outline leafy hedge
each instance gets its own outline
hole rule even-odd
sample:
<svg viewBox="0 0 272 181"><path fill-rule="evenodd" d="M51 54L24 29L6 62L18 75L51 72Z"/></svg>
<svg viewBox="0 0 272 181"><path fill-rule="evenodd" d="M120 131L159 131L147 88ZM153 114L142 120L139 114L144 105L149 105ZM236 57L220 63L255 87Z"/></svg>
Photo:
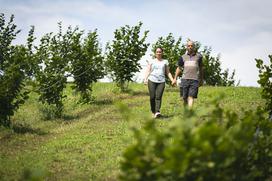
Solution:
<svg viewBox="0 0 272 181"><path fill-rule="evenodd" d="M59 30L57 34L52 33L47 33L40 39L40 43L36 46L33 45L35 39L34 34L34 26L31 27L27 39L26 45L13 45L12 42L20 31L14 23L14 15L11 16L7 23L4 14L0 14L0 124L7 127L11 126L10 118L15 112L25 101L28 97L28 92L35 91L39 93L39 101L46 103L45 108L53 113L52 117L61 117L64 107L63 100L66 96L63 91L67 83L67 77L73 76L75 84L74 89L81 94L81 102L89 104L92 100L92 84L104 76L104 62L101 49L99 45L97 31L90 32L86 38L82 40L83 31L80 31L78 27L72 29L70 25L65 33L63 32L61 23L59 23Z"/></svg>
<svg viewBox="0 0 272 181"><path fill-rule="evenodd" d="M124 153L121 168L120 180L223 180L230 181L235 180L239 181L272 180L272 123L271 119L272 111L271 81L272 73L272 56L269 55L270 61L270 65L264 65L262 60L256 59L257 66L260 78L258 82L262 88L262 97L266 100L266 104L264 108L259 107L254 111L246 111L242 115L238 115L234 112L225 110L219 106L219 100L215 100L212 104L213 108L205 107L206 113L198 114L193 111L185 110L184 117L174 121L163 129L159 128L154 120L148 120L142 129L133 129L135 142L128 147Z"/></svg>
<svg viewBox="0 0 272 181"><path fill-rule="evenodd" d="M262 59L255 59L257 68L259 69L259 78L258 83L261 85L262 89L262 97L266 100L266 104L264 109L269 112L270 118L272 120L272 83L272 55L267 56L269 57L270 64L269 65L265 65Z"/></svg>
<svg viewBox="0 0 272 181"><path fill-rule="evenodd" d="M0 124L7 127L11 126L10 118L15 112L21 104L23 104L28 97L29 90L25 89L25 83L27 78L31 76L33 72L31 54L32 44L34 40L33 36L34 28L33 26L29 32L29 34L26 47L22 45L18 46L12 45L12 42L20 31L14 23L14 15L11 16L7 23L5 19L4 14L0 14Z"/></svg>
<svg viewBox="0 0 272 181"><path fill-rule="evenodd" d="M151 120L147 121L142 129L133 129L135 141L128 147L124 153L121 168L120 180L235 180L240 181L247 180L264 180L271 179L272 173L272 122L267 119L263 110L259 109L255 111L246 112L242 115L238 115L233 112L223 110L219 105L218 101L215 101L213 109L204 108L208 111L204 114L198 115L194 112L186 111L183 118L176 120L169 124L164 128L159 128L157 124L157 120Z"/></svg>
<svg viewBox="0 0 272 181"><path fill-rule="evenodd" d="M111 74L112 77L121 91L126 91L128 88L128 83L131 82L133 77L136 72L139 72L141 67L139 61L145 54L150 43L145 43L147 37L148 31L144 31L141 38L140 35L142 24L140 21L138 25L130 27L131 26L127 25L115 30L114 35L114 39L112 43L108 43L106 47L106 63L108 74Z"/></svg>

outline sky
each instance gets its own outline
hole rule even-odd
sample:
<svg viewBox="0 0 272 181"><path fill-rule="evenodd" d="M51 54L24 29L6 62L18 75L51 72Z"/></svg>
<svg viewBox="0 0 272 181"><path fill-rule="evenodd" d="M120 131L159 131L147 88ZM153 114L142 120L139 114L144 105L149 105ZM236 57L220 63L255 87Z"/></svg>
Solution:
<svg viewBox="0 0 272 181"><path fill-rule="evenodd" d="M156 42L159 37L165 37L171 32L175 38L181 37L184 44L188 38L199 42L204 46L210 46L212 49L212 55L216 57L219 53L222 69L235 70L235 78L237 82L240 81L240 86L259 86L257 82L258 78L258 70L256 67L255 58L262 59L265 63L269 63L268 55L272 53L272 13L271 9L272 5L272 0L155 0L128 0L124 1L118 0L18 0L0 0L0 13L4 13L7 20L13 13L15 16L15 23L21 31L14 42L16 44L25 44L30 26L35 25L35 36L39 39L48 32L57 32L58 28L57 22L62 22L64 29L68 26L76 27L77 26L86 33L97 29L102 48L104 48L106 43L112 41L114 37L114 31L122 26L126 25L135 26L141 21L143 23L142 30L149 30L147 42L152 44ZM151 45L145 56L140 61L141 63L150 58Z"/></svg>

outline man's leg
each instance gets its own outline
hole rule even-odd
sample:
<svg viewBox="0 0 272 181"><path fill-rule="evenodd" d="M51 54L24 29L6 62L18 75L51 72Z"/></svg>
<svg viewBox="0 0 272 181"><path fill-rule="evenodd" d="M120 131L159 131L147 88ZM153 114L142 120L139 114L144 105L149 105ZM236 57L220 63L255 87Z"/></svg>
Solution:
<svg viewBox="0 0 272 181"><path fill-rule="evenodd" d="M183 91L184 93L183 89L185 88L181 87L180 88L180 95L181 103L182 101L185 107L188 103L186 95L185 96L184 98Z"/></svg>
<svg viewBox="0 0 272 181"><path fill-rule="evenodd" d="M189 88L189 86L188 81L190 81L186 79L182 79L181 82L180 92L180 96L182 96L184 106L187 106L188 104Z"/></svg>
<svg viewBox="0 0 272 181"><path fill-rule="evenodd" d="M198 92L198 84L199 84L197 80L190 80L190 84L188 98L188 105L189 109L192 109L194 101L194 98L197 98Z"/></svg>
<svg viewBox="0 0 272 181"><path fill-rule="evenodd" d="M189 109L192 109L194 100L194 98L190 96L188 98L188 105Z"/></svg>

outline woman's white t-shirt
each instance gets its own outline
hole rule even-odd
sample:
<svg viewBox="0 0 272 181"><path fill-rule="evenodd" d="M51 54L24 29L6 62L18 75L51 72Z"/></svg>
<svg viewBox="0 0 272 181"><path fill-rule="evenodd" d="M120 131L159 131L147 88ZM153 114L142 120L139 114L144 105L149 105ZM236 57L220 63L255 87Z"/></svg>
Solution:
<svg viewBox="0 0 272 181"><path fill-rule="evenodd" d="M165 82L165 80L166 68L169 64L168 60L164 59L159 60L157 59L153 59L149 61L150 67L151 65L151 70L149 76L149 80L156 83L160 83Z"/></svg>

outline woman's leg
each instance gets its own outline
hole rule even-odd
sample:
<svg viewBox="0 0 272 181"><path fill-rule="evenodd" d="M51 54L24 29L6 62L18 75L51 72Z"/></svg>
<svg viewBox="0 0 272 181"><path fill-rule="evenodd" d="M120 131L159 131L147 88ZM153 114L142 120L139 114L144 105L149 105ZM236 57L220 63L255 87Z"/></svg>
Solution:
<svg viewBox="0 0 272 181"><path fill-rule="evenodd" d="M155 114L155 97L156 83L152 82L153 81L148 80L148 87L150 98L150 105L152 113Z"/></svg>
<svg viewBox="0 0 272 181"><path fill-rule="evenodd" d="M155 103L155 112L160 112L160 110L162 102L162 98L165 86L165 83L158 83L156 87Z"/></svg>

